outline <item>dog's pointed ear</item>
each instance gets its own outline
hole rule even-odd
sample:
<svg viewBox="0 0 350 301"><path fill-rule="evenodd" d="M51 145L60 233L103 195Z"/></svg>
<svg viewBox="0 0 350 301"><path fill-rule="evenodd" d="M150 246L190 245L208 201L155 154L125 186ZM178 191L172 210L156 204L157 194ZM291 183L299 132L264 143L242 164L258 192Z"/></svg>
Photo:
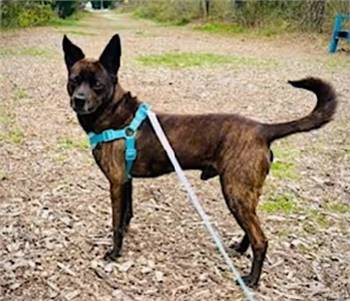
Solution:
<svg viewBox="0 0 350 301"><path fill-rule="evenodd" d="M108 73L112 75L112 77L116 77L118 70L120 66L121 48L121 44L119 35L115 34L111 39L103 51L99 59L100 62L103 66L108 72Z"/></svg>
<svg viewBox="0 0 350 301"><path fill-rule="evenodd" d="M66 35L64 35L62 43L64 54L66 66L69 71L73 65L78 61L84 58L85 56L83 52L79 47L75 45L70 41Z"/></svg>

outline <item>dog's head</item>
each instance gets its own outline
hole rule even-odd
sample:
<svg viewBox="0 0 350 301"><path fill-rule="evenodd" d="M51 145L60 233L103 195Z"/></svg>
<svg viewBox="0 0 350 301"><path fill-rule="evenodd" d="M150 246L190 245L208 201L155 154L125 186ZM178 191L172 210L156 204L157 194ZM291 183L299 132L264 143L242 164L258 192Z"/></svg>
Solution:
<svg viewBox="0 0 350 301"><path fill-rule="evenodd" d="M118 79L117 73L120 66L121 46L119 35L115 34L105 48L98 60L89 59L85 58L83 51L77 46L72 43L65 35L63 39L63 49L65 57L65 61L68 71L68 79L67 88L70 99L71 106L76 113L80 115L86 115L95 112L98 108L112 99Z"/></svg>

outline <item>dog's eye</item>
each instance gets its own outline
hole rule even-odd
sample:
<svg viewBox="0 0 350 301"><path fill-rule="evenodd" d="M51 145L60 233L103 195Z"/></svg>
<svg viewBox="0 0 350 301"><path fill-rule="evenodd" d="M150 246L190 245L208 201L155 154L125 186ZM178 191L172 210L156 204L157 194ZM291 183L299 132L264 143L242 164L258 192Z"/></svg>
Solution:
<svg viewBox="0 0 350 301"><path fill-rule="evenodd" d="M69 82L70 82L71 85L77 85L79 82L79 78L77 77L73 77L75 78L70 78Z"/></svg>
<svg viewBox="0 0 350 301"><path fill-rule="evenodd" d="M103 84L101 82L97 81L96 81L94 85L94 89L99 90L103 88Z"/></svg>

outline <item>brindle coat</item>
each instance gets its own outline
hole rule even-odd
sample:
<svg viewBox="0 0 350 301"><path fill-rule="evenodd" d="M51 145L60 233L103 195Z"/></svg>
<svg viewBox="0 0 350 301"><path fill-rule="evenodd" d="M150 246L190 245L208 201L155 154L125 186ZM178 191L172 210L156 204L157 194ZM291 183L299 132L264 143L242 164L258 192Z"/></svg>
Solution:
<svg viewBox="0 0 350 301"><path fill-rule="evenodd" d="M336 108L336 95L332 87L320 79L307 78L302 80L290 82L295 87L307 89L315 93L317 97L317 104L313 111L305 117L294 121L276 124L264 124L238 115L228 114L180 115L158 113L158 117L183 169L196 169L202 171L202 180L219 175L223 194L228 207L245 234L241 242L234 246L236 250L243 254L251 244L253 252L253 262L250 274L243 279L249 286L257 286L268 244L266 237L261 228L256 209L264 181L269 171L272 159L270 144L275 140L294 133L317 129L331 120ZM119 35L114 35L98 60L86 59L81 49L75 45L65 36L63 40L63 47L69 77L67 87L71 100L71 106L76 111L80 124L87 133L92 131L98 133L106 129L121 129L130 123L140 103L137 99L122 89L118 83L117 73L120 65L121 49ZM113 249L105 255L113 260L120 254L124 232L132 217L132 183L125 175L124 140L118 140L112 142L100 144L94 149L93 154L98 165L109 181L112 204L113 238ZM173 168L147 119L137 133L137 148L138 154L132 172L132 177L153 177L172 172Z"/></svg>

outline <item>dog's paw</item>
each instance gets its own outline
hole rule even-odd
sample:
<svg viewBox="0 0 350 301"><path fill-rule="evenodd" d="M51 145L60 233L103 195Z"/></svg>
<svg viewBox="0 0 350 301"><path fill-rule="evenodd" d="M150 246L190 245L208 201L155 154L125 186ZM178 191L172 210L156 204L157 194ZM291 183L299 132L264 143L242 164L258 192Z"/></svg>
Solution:
<svg viewBox="0 0 350 301"><path fill-rule="evenodd" d="M113 249L111 250L106 252L106 254L104 256L104 260L109 261L115 261L120 257L121 257L120 251L118 250Z"/></svg>
<svg viewBox="0 0 350 301"><path fill-rule="evenodd" d="M245 255L243 254L247 251L248 247L247 247L240 242L237 242L230 245L230 249L232 249L237 253L240 255Z"/></svg>
<svg viewBox="0 0 350 301"><path fill-rule="evenodd" d="M250 275L243 276L242 279L245 284L249 287L253 289L257 288L258 284L258 282L255 278L255 277L249 274ZM239 284L237 280L236 279L236 283Z"/></svg>

